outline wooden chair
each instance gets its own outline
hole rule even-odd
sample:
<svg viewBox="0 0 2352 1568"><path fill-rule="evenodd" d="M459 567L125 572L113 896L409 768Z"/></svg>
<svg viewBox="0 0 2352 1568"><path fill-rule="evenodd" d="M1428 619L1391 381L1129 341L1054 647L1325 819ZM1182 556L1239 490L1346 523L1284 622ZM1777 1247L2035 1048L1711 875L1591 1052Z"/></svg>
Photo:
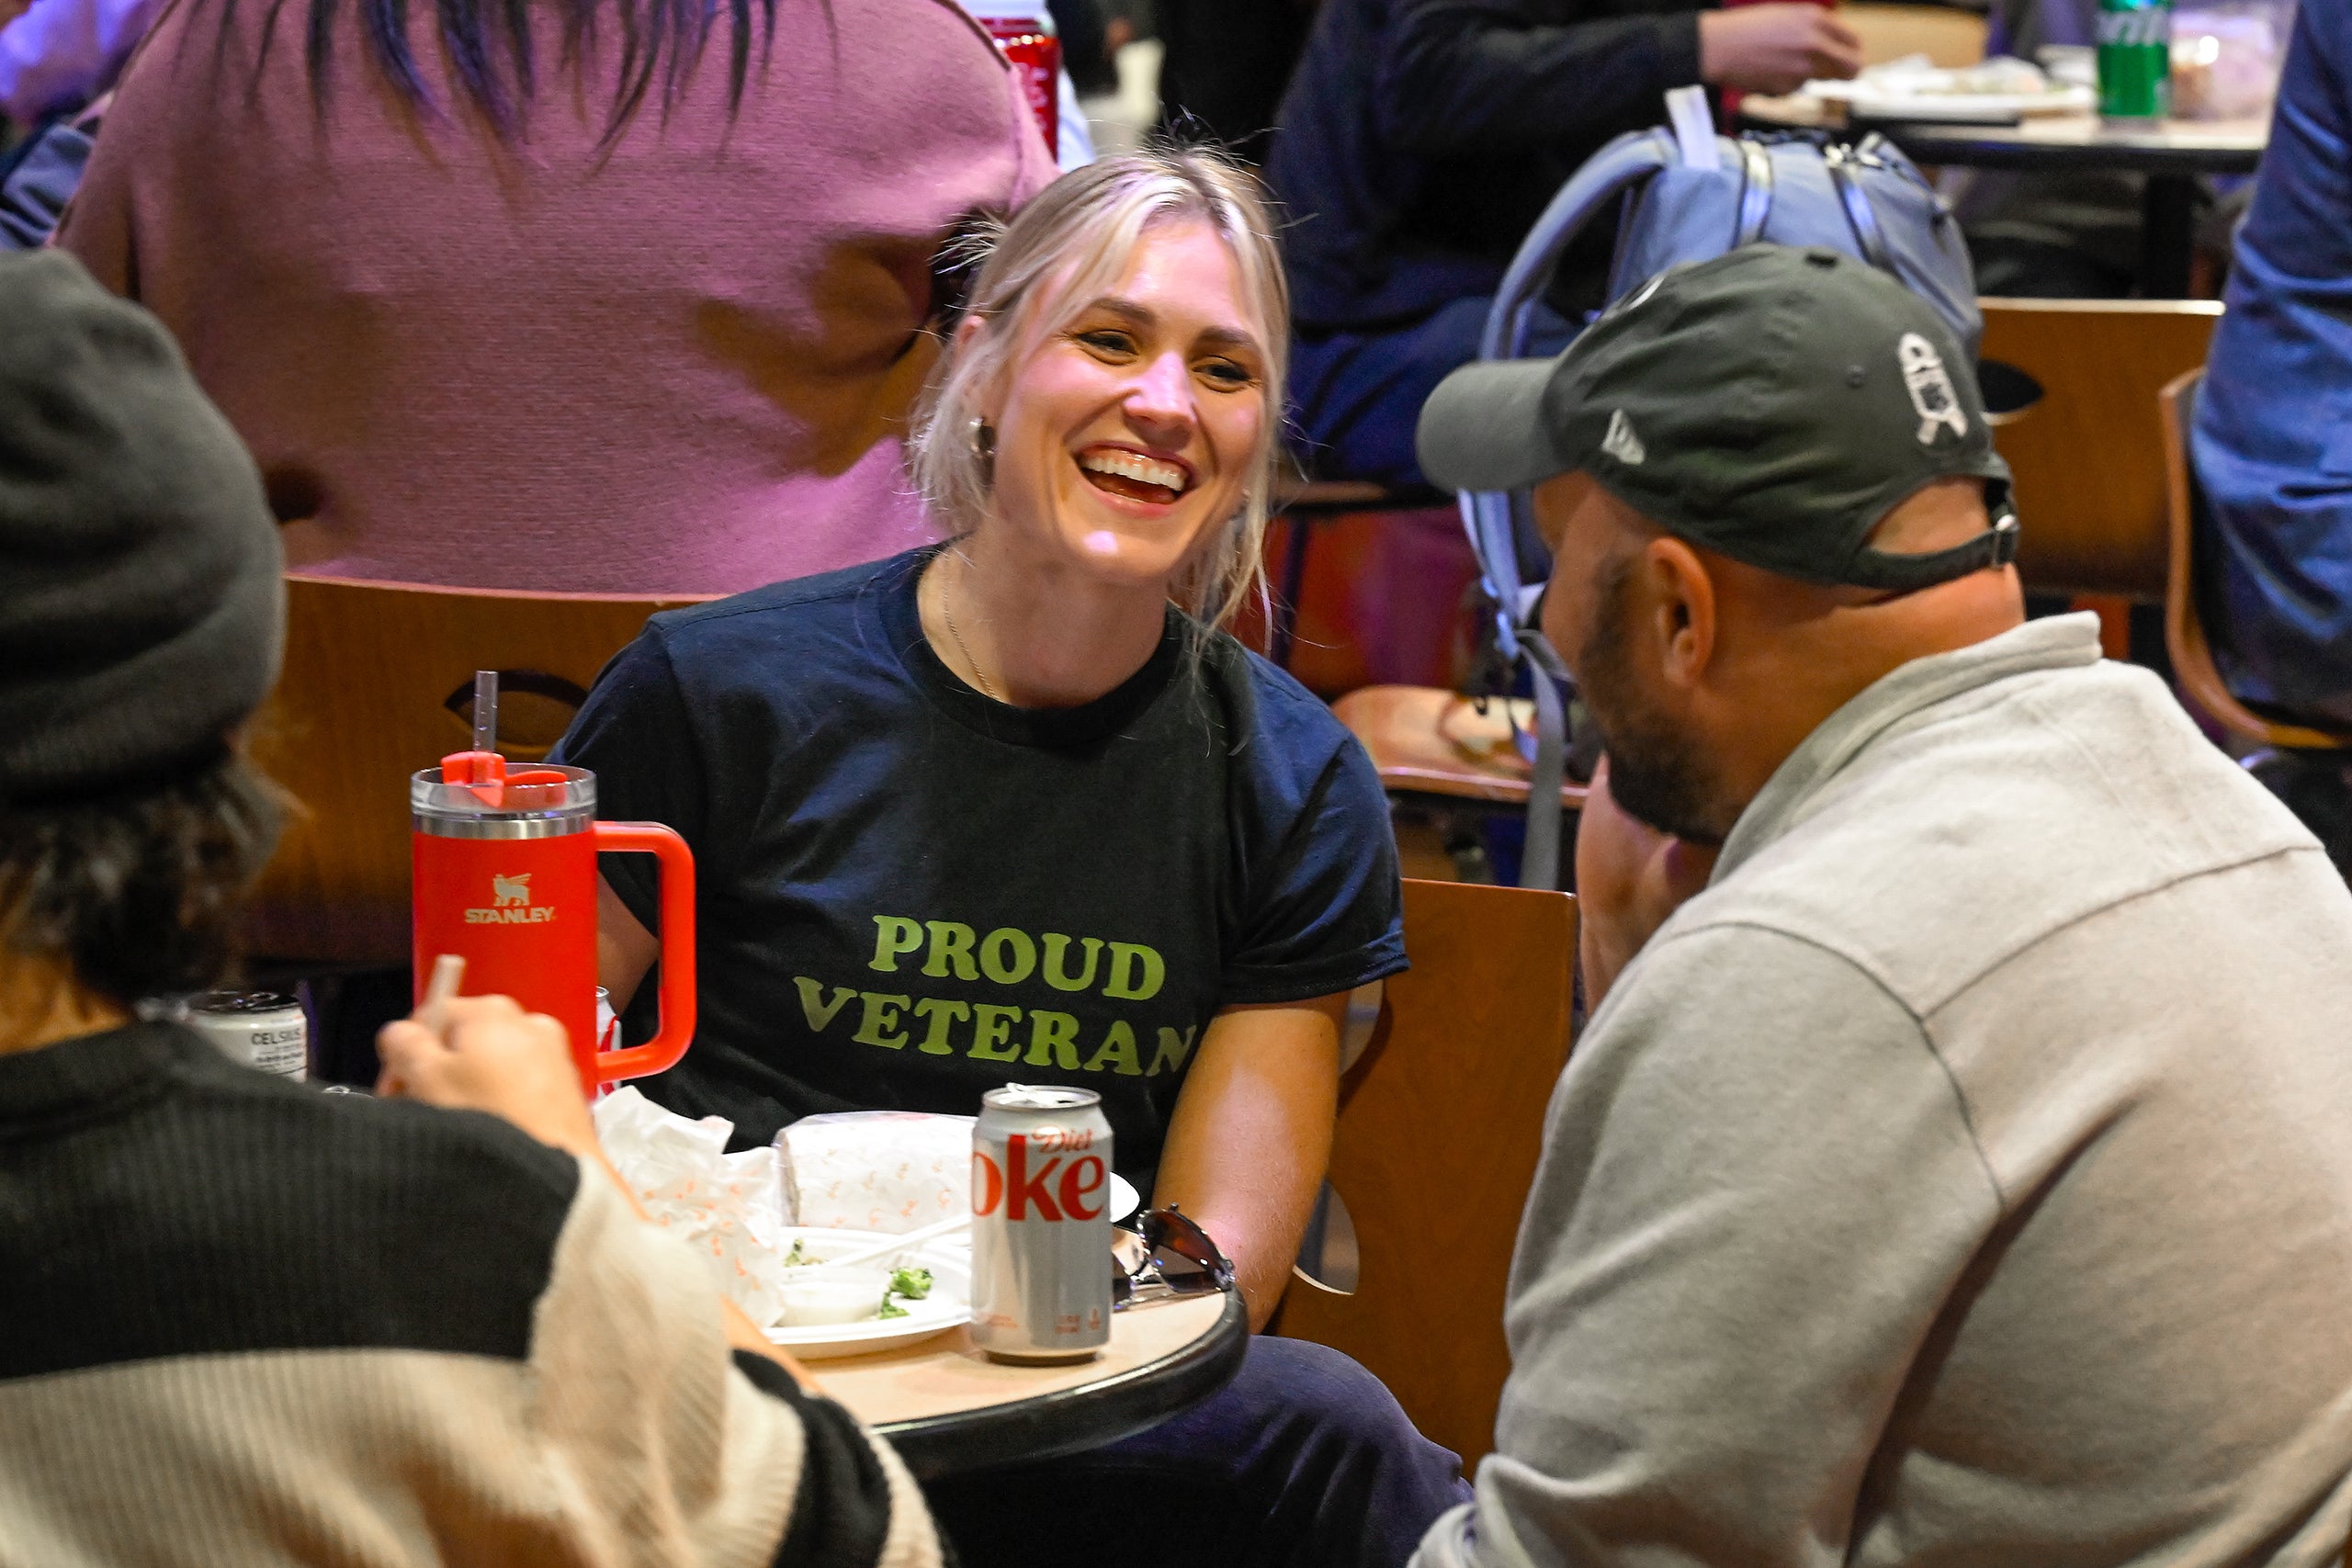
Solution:
<svg viewBox="0 0 2352 1568"><path fill-rule="evenodd" d="M1947 6L1865 3L1841 5L1837 15L1861 38L1865 65L1879 64L1917 53L1925 53L1935 66L1960 69L1984 61L1988 28L1984 17Z"/></svg>
<svg viewBox="0 0 2352 1568"><path fill-rule="evenodd" d="M601 667L660 609L691 602L583 594L541 595L289 576L288 639L281 682L254 724L256 761L303 803L248 906L247 948L259 957L340 965L399 965L409 962L411 851L407 788L410 774L469 744L472 673L479 669L501 670L500 748L511 760L537 760L555 743Z"/></svg>
<svg viewBox="0 0 2352 1568"><path fill-rule="evenodd" d="M1540 1155L1543 1114L1569 1049L1577 909L1566 894L1409 880L1404 885L1406 940L1413 968L1387 982L1380 1021L1363 1056L1344 1077L1329 1181L1351 1210L1360 1247L1360 1286L1340 1296L1294 1281L1275 1322L1275 1332L1340 1348L1382 1378L1422 1432L1474 1462L1491 1449L1495 1417L1510 1359L1501 1325L1506 1282L1521 1209Z"/></svg>
<svg viewBox="0 0 2352 1568"><path fill-rule="evenodd" d="M2199 536L2208 528L2204 499L2189 461L2188 434L2202 368L2184 373L2165 385L2159 393L2167 500L2169 565L2165 599L2165 640L2177 680L2194 704L2232 733L2254 744L2293 750L2339 750L2352 747L2352 731L2324 730L2267 718L2246 707L2229 689L2215 666L2201 615Z"/></svg>
<svg viewBox="0 0 2352 1568"><path fill-rule="evenodd" d="M1297 610L1305 587L1308 557L1316 526L1347 515L1452 505L1453 495L1424 487L1396 489L1370 480L1310 479L1294 471L1279 481L1271 516L1285 524L1287 531L1268 632L1267 657L1279 667L1287 669L1295 641Z"/></svg>
<svg viewBox="0 0 2352 1568"><path fill-rule="evenodd" d="M2165 596L2168 558L2163 434L2156 400L2160 389L2185 371L2201 366L2222 306L2213 301L1987 299L1981 301L1986 321L1981 357L2022 370L2040 389L2040 398L1996 421L1996 445L2014 472L2022 531L2018 565L2028 586L2038 589L2155 602Z"/></svg>

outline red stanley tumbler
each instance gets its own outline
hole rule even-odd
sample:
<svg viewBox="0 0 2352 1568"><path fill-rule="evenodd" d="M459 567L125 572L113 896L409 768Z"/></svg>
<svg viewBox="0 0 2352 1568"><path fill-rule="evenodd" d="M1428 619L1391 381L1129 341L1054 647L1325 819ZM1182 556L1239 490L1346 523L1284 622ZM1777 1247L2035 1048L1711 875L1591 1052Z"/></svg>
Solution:
<svg viewBox="0 0 2352 1568"><path fill-rule="evenodd" d="M575 767L541 766L509 773L496 752L459 752L413 776L413 958L420 1003L437 955L463 955L467 993L511 995L527 1010L548 1013L565 1024L582 1086L592 1097L615 1082L667 1069L684 1055L696 1024L692 852L676 832L660 824L595 821L594 773ZM641 1045L603 1053L596 1048L598 852L650 852L661 859L660 1030Z"/></svg>
<svg viewBox="0 0 2352 1568"><path fill-rule="evenodd" d="M978 18L1012 65L1037 122L1049 154L1057 156L1057 135L1059 120L1058 89L1061 58L1059 39L1046 30L1042 2L1022 16L990 15Z"/></svg>

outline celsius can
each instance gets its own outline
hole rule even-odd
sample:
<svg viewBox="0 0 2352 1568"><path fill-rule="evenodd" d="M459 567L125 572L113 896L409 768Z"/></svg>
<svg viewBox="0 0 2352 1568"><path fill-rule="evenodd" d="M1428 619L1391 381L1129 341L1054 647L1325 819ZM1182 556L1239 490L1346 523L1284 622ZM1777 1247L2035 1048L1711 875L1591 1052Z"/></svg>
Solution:
<svg viewBox="0 0 2352 1568"><path fill-rule="evenodd" d="M1048 32L1041 17L990 16L979 18L1012 66L1033 112L1037 120L1049 155L1057 156L1058 86L1061 59L1059 39Z"/></svg>
<svg viewBox="0 0 2352 1568"><path fill-rule="evenodd" d="M306 1017L295 999L280 993L255 991L212 991L190 997L182 1006L181 1020L204 1035L233 1061L295 1080L307 1079L309 1033Z"/></svg>
<svg viewBox="0 0 2352 1568"><path fill-rule="evenodd" d="M2096 51L2098 109L2104 118L2123 120L2143 120L2165 118L2170 112L2171 0L2099 0L2096 28Z"/></svg>
<svg viewBox="0 0 2352 1568"><path fill-rule="evenodd" d="M973 1263L970 1331L974 1343L993 1359L1018 1362L1073 1361L1091 1359L1109 1339L1112 1268L1108 1216L1112 1134L1096 1092L1085 1089L1012 1085L987 1092L974 1133L971 1181Z"/></svg>

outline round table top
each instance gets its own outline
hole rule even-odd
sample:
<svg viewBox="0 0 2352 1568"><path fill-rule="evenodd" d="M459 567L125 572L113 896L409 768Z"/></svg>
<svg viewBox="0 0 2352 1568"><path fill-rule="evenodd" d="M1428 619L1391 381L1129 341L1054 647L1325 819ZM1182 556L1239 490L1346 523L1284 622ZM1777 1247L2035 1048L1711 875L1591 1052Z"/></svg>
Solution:
<svg viewBox="0 0 2352 1568"><path fill-rule="evenodd" d="M962 1327L895 1351L807 1363L811 1376L823 1391L888 1438L917 1477L931 1478L980 1468L1036 1461L1096 1448L1146 1429L1221 1388L1239 1369L1249 1339L1246 1306L1238 1291L1202 1298L1170 1302L1114 1314L1110 1344L1095 1360L1071 1365L1022 1366L988 1360Z"/></svg>
<svg viewBox="0 0 2352 1568"><path fill-rule="evenodd" d="M1838 105L1797 94L1787 97L1746 96L1738 107L1742 117L1765 127L1810 129L1839 127L1858 132L1878 130L1921 164L2050 173L2102 170L2178 175L2252 173L2256 169L2268 135L2267 120L2157 120L2136 125L2111 123L2087 113L2030 118L2014 124L1996 125L1840 118Z"/></svg>

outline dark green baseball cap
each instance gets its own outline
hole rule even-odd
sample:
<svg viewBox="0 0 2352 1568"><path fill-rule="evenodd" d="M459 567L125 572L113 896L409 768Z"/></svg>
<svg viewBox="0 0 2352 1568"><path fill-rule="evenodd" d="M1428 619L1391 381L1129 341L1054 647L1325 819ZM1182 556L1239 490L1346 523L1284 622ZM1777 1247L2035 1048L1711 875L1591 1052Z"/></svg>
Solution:
<svg viewBox="0 0 2352 1568"><path fill-rule="evenodd" d="M2007 466L1994 450L1976 378L1948 326L1929 304L1868 264L1834 250L1758 244L1662 274L1613 306L1555 359L1472 363L1453 372L1432 392L1419 417L1417 448L1424 473L1437 485L1476 492L1514 491L1578 469L1668 532L1766 570L1807 581L1909 592L2013 560L2018 538ZM1936 553L1901 554L1870 548L1867 536L1892 509L1931 482L1952 476L1984 479L1992 525L1979 538Z"/></svg>

